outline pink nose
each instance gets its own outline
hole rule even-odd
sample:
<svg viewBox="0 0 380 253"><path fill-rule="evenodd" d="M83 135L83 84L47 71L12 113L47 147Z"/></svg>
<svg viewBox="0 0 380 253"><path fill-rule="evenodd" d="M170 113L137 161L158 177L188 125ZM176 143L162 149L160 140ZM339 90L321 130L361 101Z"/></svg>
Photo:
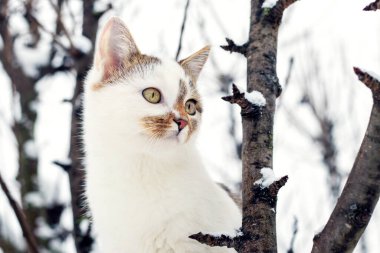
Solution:
<svg viewBox="0 0 380 253"><path fill-rule="evenodd" d="M174 119L174 121L178 126L179 131L180 131L187 126L188 122L186 120L180 119Z"/></svg>

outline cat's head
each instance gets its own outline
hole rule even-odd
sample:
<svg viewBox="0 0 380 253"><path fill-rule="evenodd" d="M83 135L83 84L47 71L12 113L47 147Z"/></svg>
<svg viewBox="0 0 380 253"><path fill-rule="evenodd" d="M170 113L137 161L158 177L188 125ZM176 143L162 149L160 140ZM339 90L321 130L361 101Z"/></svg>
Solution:
<svg viewBox="0 0 380 253"><path fill-rule="evenodd" d="M86 98L85 106L90 107L91 115L86 115L88 120L99 121L122 139L126 137L149 143L174 143L183 144L191 142L200 125L202 106L199 93L197 89L197 80L201 70L207 59L210 48L206 47L178 62L145 55L140 52L125 24L119 19L114 17L109 20L103 28L98 39L95 51L94 65L86 81L86 96L91 98Z"/></svg>

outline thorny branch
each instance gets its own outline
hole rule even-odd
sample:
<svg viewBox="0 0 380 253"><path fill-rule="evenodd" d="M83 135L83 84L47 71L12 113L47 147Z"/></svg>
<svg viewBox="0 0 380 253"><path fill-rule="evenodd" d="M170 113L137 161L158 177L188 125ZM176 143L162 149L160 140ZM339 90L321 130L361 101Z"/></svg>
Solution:
<svg viewBox="0 0 380 253"><path fill-rule="evenodd" d="M38 253L39 251L37 246L36 239L27 222L23 212L21 208L11 194L8 187L7 186L2 177L0 173L0 185L8 200L18 220L22 230L24 236L27 242L29 250L33 253Z"/></svg>

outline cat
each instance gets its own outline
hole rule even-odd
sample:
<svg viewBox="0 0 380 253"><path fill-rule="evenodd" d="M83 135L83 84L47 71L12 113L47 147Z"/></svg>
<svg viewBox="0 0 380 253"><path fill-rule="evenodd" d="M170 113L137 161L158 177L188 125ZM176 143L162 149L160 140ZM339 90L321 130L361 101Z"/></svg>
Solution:
<svg viewBox="0 0 380 253"><path fill-rule="evenodd" d="M121 19L113 17L104 26L97 41L93 65L86 78L83 105L83 139L85 152L86 182L86 195L91 212L99 246L100 252L111 253L231 253L237 251L223 247L210 247L189 238L190 235L200 232L225 232L232 233L241 226L241 211L224 190L211 180L204 167L195 145L195 140L201 122L202 104L197 87L197 80L200 72L208 57L210 46L206 47L179 62L145 55L140 52L128 29Z"/></svg>

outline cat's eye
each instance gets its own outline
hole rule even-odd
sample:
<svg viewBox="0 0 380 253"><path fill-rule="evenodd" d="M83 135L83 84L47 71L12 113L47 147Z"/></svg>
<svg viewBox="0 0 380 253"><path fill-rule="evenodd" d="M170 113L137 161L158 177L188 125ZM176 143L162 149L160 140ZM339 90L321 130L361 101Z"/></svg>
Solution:
<svg viewBox="0 0 380 253"><path fill-rule="evenodd" d="M196 111L196 101L192 99L188 100L185 104L185 108L186 112L190 115L195 115Z"/></svg>
<svg viewBox="0 0 380 253"><path fill-rule="evenodd" d="M155 88L147 88L142 91L142 93L143 97L149 102L155 104L159 103L161 100L161 94L159 90Z"/></svg>

